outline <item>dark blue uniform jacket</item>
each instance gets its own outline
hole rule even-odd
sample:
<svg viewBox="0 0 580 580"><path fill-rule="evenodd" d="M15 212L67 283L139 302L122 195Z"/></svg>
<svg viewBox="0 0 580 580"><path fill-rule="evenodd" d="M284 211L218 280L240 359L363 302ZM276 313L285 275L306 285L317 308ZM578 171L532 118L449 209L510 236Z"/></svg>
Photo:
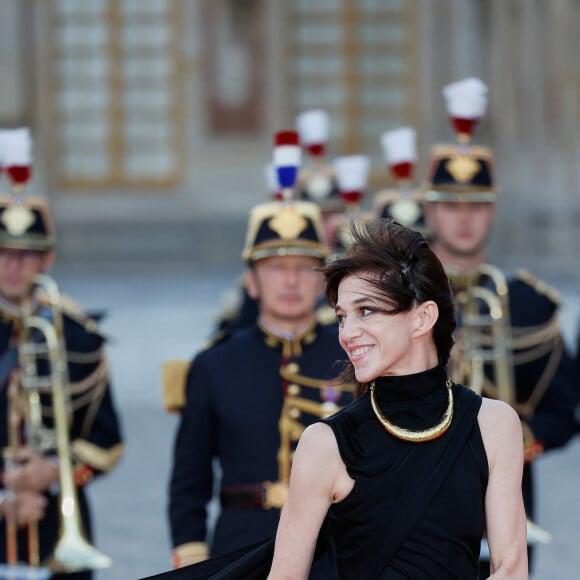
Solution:
<svg viewBox="0 0 580 580"><path fill-rule="evenodd" d="M207 541L206 508L216 485L212 460L217 457L223 476L220 486L227 487L279 480L279 468L277 456L280 445L279 420L284 400L284 382L279 371L283 365L294 362L300 375L317 379L334 379L341 370L335 363L346 358L338 342L336 326L317 325L300 340L297 352L283 359L282 341L264 333L255 322L249 327L236 333L229 339L199 354L194 360L187 379L186 398L175 442L170 488L169 514L173 545ZM212 555L221 554L275 535L279 516L279 509L248 508L228 509L219 516L212 544ZM321 402L321 390L305 387L300 396ZM315 417L304 414L299 419L305 425L314 422ZM338 406L350 402L350 395L343 394Z"/></svg>

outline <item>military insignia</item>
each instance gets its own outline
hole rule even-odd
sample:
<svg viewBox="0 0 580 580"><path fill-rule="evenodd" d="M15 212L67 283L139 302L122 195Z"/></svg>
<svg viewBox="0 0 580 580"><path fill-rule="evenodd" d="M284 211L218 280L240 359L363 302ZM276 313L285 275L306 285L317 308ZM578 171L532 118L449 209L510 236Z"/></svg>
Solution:
<svg viewBox="0 0 580 580"><path fill-rule="evenodd" d="M19 236L25 233L34 222L34 214L28 207L21 205L12 205L4 211L0 220L4 225L10 235Z"/></svg>
<svg viewBox="0 0 580 580"><path fill-rule="evenodd" d="M447 170L458 183L469 183L480 170L480 163L472 158L464 155L459 154L452 157L445 165Z"/></svg>
<svg viewBox="0 0 580 580"><path fill-rule="evenodd" d="M332 403L336 404L340 400L342 395L340 390L337 387L330 383L325 383L321 390L321 399L326 403Z"/></svg>
<svg viewBox="0 0 580 580"><path fill-rule="evenodd" d="M391 204L389 211L393 218L398 222L404 225L412 225L417 222L421 215L421 210L418 203L410 199L401 199Z"/></svg>
<svg viewBox="0 0 580 580"><path fill-rule="evenodd" d="M273 217L269 221L269 227L279 235L283 239L294 239L298 238L299 234L307 228L308 224L307 220L292 206L288 206L283 208Z"/></svg>

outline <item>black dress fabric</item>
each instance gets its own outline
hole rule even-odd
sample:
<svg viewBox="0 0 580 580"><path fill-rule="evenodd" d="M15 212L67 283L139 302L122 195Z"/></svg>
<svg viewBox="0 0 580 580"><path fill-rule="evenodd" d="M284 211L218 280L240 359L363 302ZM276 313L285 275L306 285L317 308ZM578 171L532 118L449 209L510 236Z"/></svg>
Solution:
<svg viewBox="0 0 580 580"><path fill-rule="evenodd" d="M421 443L406 442L389 435L372 411L369 391L351 405L325 421L334 431L342 458L356 484L348 497L330 508L328 518L337 558L337 567L341 578L372 579L476 579L478 574L477 563L485 523L484 500L488 477L487 460L477 421L481 399L465 387L453 385L454 415L450 428L438 439ZM384 416L397 425L412 429L425 429L438 423L447 405L445 370L440 366L424 372L406 376L381 377L375 383L376 400Z"/></svg>

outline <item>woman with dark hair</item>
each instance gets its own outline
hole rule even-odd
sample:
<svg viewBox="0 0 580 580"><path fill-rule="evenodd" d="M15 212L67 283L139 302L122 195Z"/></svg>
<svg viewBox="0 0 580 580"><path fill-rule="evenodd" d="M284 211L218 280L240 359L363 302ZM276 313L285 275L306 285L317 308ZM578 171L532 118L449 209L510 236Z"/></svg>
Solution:
<svg viewBox="0 0 580 580"><path fill-rule="evenodd" d="M492 577L527 578L526 525L521 490L523 455L521 427L517 415L506 403L482 398L448 378L445 369L453 343L455 323L451 290L443 267L421 234L385 219L352 227L353 243L347 253L322 268L327 282L326 299L334 306L339 325L339 340L349 359L342 378L357 383L358 400L335 415L307 428L296 450L291 473L290 489L278 530L270 580L308 578L318 536L326 535L341 578L371 579L430 578L476 578L481 536L486 532L491 553Z"/></svg>

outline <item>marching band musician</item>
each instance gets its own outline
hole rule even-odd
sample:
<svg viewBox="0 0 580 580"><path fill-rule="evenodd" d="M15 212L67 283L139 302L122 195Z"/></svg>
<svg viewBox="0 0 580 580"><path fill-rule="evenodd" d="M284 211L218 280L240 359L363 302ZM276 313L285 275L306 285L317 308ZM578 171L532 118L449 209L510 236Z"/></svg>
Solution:
<svg viewBox="0 0 580 580"><path fill-rule="evenodd" d="M499 192L494 183L492 150L470 144L471 133L485 109L487 87L477 79L468 79L445 88L449 114L459 137L459 144L437 145L432 148L429 172L424 187L426 221L434 236L432 247L448 272L458 305L458 330L451 360L457 372L472 355L466 367L473 370L478 363L483 363L481 388L484 396L508 400L520 415L524 433L524 455L523 494L528 519L534 517L533 460L545 452L565 445L575 433L574 415L573 364L562 339L558 324L558 296L554 289L524 271L508 277L486 261L486 244L493 224ZM494 323L503 323L503 328L489 343L490 335L482 331L480 348L475 356L460 338L467 335L468 320L475 320L467 310L465 298L474 295L478 314L485 311L489 314L498 307L501 314ZM529 521L528 540L529 545L549 541L549 534ZM482 552L481 578L489 574L489 563ZM498 349L489 361L485 359L485 353L498 348L500 341L505 345L503 353ZM487 305L482 304L482 297L492 295Z"/></svg>
<svg viewBox="0 0 580 580"><path fill-rule="evenodd" d="M323 279L315 269L328 254L319 207L310 201L266 201L250 211L243 258L247 266L245 282L249 295L257 300L259 313L256 321L196 356L189 368L180 412L181 418L175 441L169 492L169 518L172 536L174 569L213 557L274 536L286 492L289 469L295 443L303 428L322 414L331 413L351 400L351 395L330 383L338 373L335 363L343 358L337 339L337 327L316 321L316 307L322 297ZM218 459L221 470L220 497L221 510L212 537L207 528L207 508L215 483L214 459ZM291 162L285 160L280 175L290 168Z"/></svg>
<svg viewBox="0 0 580 580"><path fill-rule="evenodd" d="M5 451L13 441L13 430L22 439L10 458L17 467L8 469L6 464L2 472L3 512L6 516L8 509L14 510L18 526L16 554L10 554L8 534L4 525L0 526L0 557L2 563L28 562L32 566L42 566L52 553L58 540L62 522L59 498L59 464L63 460L53 451L42 452L32 447L26 436L25 418L12 418L14 399L22 389L19 383L20 371L18 367L19 334L22 322L21 300L31 281L39 274L48 272L53 262L55 237L53 225L46 200L36 197L19 195L0 197L0 412L2 419L0 445ZM74 481L77 491L81 521L90 540L91 525L85 487L95 478L110 471L120 459L123 449L119 420L111 393L109 371L104 349L104 339L98 330L96 321L84 313L70 299L62 298L63 330L70 383L66 385L72 410L69 432ZM39 563L29 562L33 555L28 553L26 531L27 526L37 526ZM53 427L50 393L41 392L43 424ZM89 579L93 576L89 570L66 574L55 573L52 578Z"/></svg>

